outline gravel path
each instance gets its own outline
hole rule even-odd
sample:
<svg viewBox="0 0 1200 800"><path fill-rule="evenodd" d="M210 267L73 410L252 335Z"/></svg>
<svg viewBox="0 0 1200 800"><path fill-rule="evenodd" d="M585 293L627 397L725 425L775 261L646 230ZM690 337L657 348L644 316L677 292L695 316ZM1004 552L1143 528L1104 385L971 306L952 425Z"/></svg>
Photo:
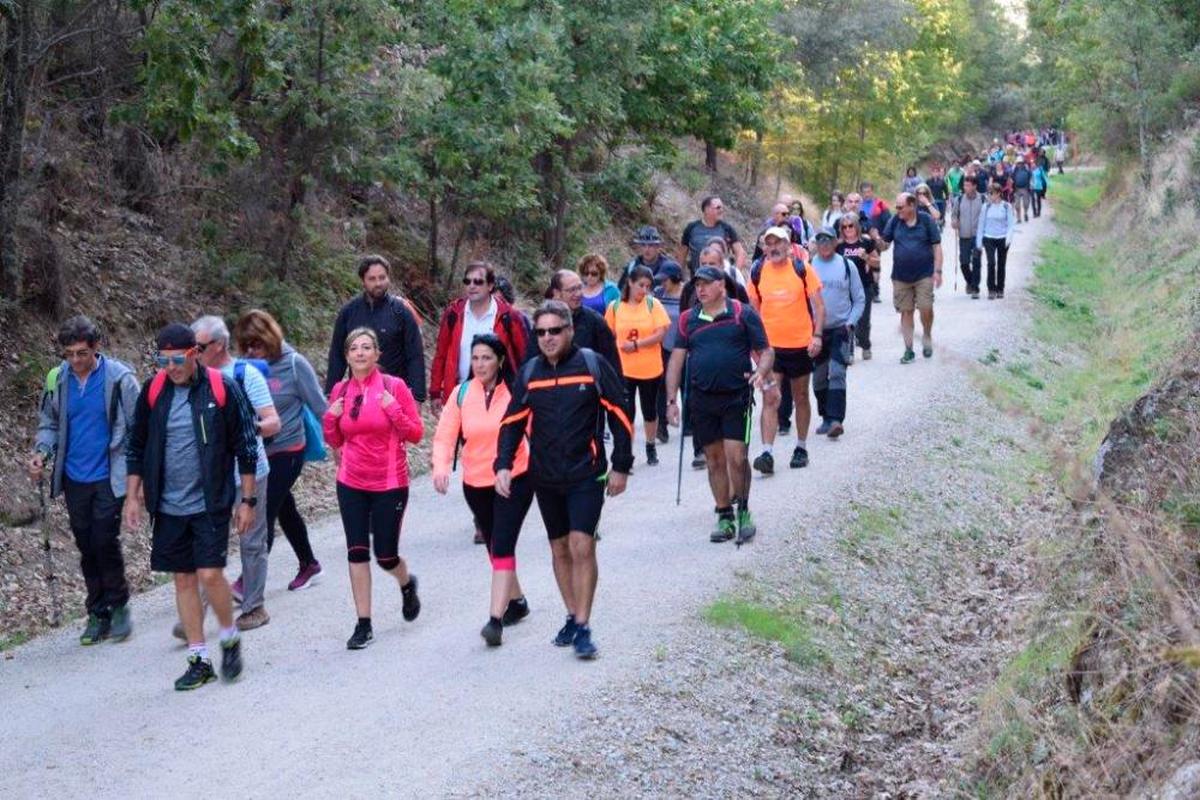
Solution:
<svg viewBox="0 0 1200 800"><path fill-rule="evenodd" d="M1017 325L1036 238L1050 226L1044 219L1020 227L1009 260L1009 299L1003 302L973 301L951 291L957 252L947 247L946 284L938 294L935 358L904 367L889 290L875 308L875 360L851 368L848 432L839 442L810 439L811 466L801 473L786 469L792 437L781 439L782 467L772 479L755 478L752 501L759 525L758 540L742 550L708 544L712 502L702 473L685 468L682 507L674 507L676 442L665 448L662 466L648 469L639 458L627 493L606 505L599 550L601 582L592 624L602 658L583 664L548 643L562 620L540 518L532 513L518 550L518 567L534 614L506 633L504 647L488 652L477 632L486 617L488 567L482 549L471 544L468 516L458 489L438 497L425 477L414 484L401 549L421 581L423 612L413 625L401 621L399 591L376 574L375 645L362 653L343 648L354 622L339 523L330 518L313 527L314 546L326 565L325 583L298 594L284 590L295 564L286 544L274 552L267 602L273 623L244 637L247 670L240 682L177 695L170 684L184 667L184 652L169 632L175 613L170 589L154 590L134 600L135 636L125 644L81 649L72 630L43 636L1 659L0 796L198 796L217 792L251 797L384 794L417 797L453 795L562 795L574 786L520 781L534 773L565 780L573 765L559 762L563 744L575 736L619 740L629 732L611 728L595 709L643 703L634 686L648 676L691 693L698 673L715 683L732 668L705 660L728 638L698 621L698 609L746 576L776 573L828 544L806 540L807 521L844 511L846 495L919 479L920 464L904 462L905 442L938 436L939 415L955 405L967 363L955 354L975 357L991 338ZM647 784L623 783L628 771L613 769L597 785L620 797L641 794ZM745 763L712 790L753 792L753 763ZM667 750L688 749L689 731L667 728ZM753 680L729 682L753 705Z"/></svg>

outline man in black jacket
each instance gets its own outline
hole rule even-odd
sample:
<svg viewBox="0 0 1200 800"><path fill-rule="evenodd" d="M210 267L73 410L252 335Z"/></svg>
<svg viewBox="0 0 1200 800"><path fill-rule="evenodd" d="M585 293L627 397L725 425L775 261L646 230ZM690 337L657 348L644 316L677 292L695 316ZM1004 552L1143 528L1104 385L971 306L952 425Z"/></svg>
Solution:
<svg viewBox="0 0 1200 800"><path fill-rule="evenodd" d="M534 330L541 354L523 367L513 385L511 402L501 425L495 464L497 493L506 498L511 492L512 469L517 447L528 431L531 469L537 501L551 542L554 574L569 615L554 641L555 646L573 645L576 656L585 659L594 658L598 651L591 639L589 619L597 581L595 535L605 495L616 496L623 492L632 466L632 424L623 409L624 393L619 377L605 360L574 345L571 312L563 302L548 300L534 313ZM608 467L603 440L604 413L613 437L612 472Z"/></svg>
<svg viewBox="0 0 1200 800"><path fill-rule="evenodd" d="M151 570L174 573L177 607L189 644L188 670L174 683L177 690L196 689L216 678L204 638L202 605L199 590L201 582L219 623L223 678L229 682L241 675L242 663L238 630L233 619L230 587L224 576L228 545L228 528L235 496L234 461L241 479L241 500L236 511L235 527L239 535L246 533L255 518L257 445L253 413L243 392L233 380L198 364L195 336L189 327L172 323L158 332L156 360L161 370L143 385L136 404L126 452L128 474L123 515L126 526L139 529L143 515L142 494L153 523Z"/></svg>
<svg viewBox="0 0 1200 800"><path fill-rule="evenodd" d="M390 263L380 255L369 255L360 259L357 272L363 286L363 293L343 306L336 319L329 352L325 391L327 396L345 375L347 366L344 350L346 334L359 327L369 327L377 333L381 350L379 368L385 373L403 379L417 401L422 403L426 398L426 379L423 344L418 321L403 299L390 294Z"/></svg>
<svg viewBox="0 0 1200 800"><path fill-rule="evenodd" d="M570 309L573 332L573 343L577 347L590 349L602 356L613 368L619 378L622 372L614 335L601 315L583 305L583 283L577 272L567 269L560 269L552 275L547 297L564 303ZM541 352L536 337L530 337L526 360L537 357Z"/></svg>

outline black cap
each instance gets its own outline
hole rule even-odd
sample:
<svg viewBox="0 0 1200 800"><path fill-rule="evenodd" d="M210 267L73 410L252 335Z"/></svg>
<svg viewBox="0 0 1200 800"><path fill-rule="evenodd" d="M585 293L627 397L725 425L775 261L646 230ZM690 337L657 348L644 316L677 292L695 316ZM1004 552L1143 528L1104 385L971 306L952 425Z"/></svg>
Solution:
<svg viewBox="0 0 1200 800"><path fill-rule="evenodd" d="M162 328L156 336L156 346L158 350L186 350L195 346L195 337L193 331L188 326L178 323L171 323Z"/></svg>
<svg viewBox="0 0 1200 800"><path fill-rule="evenodd" d="M709 282L724 281L724 276L721 270L716 267L710 266L702 266L695 271L694 276L694 281L705 281Z"/></svg>
<svg viewBox="0 0 1200 800"><path fill-rule="evenodd" d="M682 271L679 265L672 262L668 262L659 268L656 277L664 279L669 278L678 281L682 280Z"/></svg>

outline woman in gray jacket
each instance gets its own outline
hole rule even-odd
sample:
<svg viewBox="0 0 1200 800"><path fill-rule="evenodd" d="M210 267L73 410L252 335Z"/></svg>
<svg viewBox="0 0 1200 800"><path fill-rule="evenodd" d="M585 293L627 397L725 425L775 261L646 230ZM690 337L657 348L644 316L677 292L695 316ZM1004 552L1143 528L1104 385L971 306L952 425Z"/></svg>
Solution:
<svg viewBox="0 0 1200 800"><path fill-rule="evenodd" d="M299 561L297 576L288 584L288 590L298 590L311 585L323 571L311 547L305 521L297 509L292 489L304 468L306 441L304 414L305 406L320 420L328 406L315 372L309 361L284 341L283 331L277 321L266 311L254 309L245 313L236 323L234 334L240 351L247 357L266 360L269 367L268 385L281 423L280 432L265 445L270 466L266 505L268 529L268 551L273 544L275 521L279 522Z"/></svg>

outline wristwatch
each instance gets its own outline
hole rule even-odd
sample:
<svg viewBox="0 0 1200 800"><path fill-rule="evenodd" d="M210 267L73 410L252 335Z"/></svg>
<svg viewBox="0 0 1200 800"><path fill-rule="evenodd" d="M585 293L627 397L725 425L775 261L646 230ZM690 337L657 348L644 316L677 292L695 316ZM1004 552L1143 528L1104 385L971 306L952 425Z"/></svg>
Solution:
<svg viewBox="0 0 1200 800"><path fill-rule="evenodd" d="M259 499L255 496L256 497L242 497L240 502L247 505L252 508L256 507Z"/></svg>

